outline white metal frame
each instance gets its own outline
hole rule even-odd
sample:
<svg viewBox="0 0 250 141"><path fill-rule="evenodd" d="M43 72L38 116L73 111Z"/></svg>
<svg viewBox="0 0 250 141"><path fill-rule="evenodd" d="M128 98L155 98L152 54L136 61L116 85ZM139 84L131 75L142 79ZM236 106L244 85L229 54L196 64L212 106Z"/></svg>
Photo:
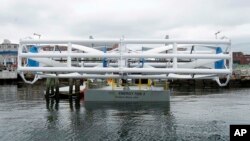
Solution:
<svg viewBox="0 0 250 141"><path fill-rule="evenodd" d="M185 40L163 39L126 39L122 38L120 39L95 39L73 40L20 40L20 45L18 51L18 71L20 75L25 81L27 83L34 83L39 79L49 77L72 78L126 78L140 78L163 79L214 79L221 87L227 84L230 78L232 71L232 58L231 43L229 39L217 40ZM67 52L45 52L31 53L27 51L27 46L34 45L41 47L44 45L67 45ZM150 53L150 50L146 52L140 51L134 52L130 52L127 46L132 45L130 44L139 46L143 44L152 45L158 45L164 50L165 47L168 53L156 52ZM94 62L89 63L81 61L79 66L72 66L72 58L98 58L103 59L103 58L116 60L107 67L103 67L102 63L93 61ZM94 44L96 46L111 46L114 44L119 44L119 49L114 51L105 53L100 50L90 47ZM45 65L37 67L31 67L24 65L22 58L35 60ZM216 69L211 67L217 60L224 60L225 64L228 61L228 65L221 69ZM178 48L182 48L184 46L194 46L201 51L194 51L192 54L187 51L179 51ZM35 79L31 82L26 80L24 76L24 72L32 72L36 74ZM145 66L138 68L137 66L142 58L145 59L152 59L156 62L145 62ZM165 59L170 60L168 67L158 67L160 66L164 66L164 63L159 62L155 59ZM213 50L217 47L223 47L228 49L224 49L222 53L216 54ZM219 80L221 76L228 79L225 84L221 84ZM129 59L138 60L133 65L129 67L128 62ZM50 58L65 58L66 63ZM177 60L180 59L190 59L190 62L182 62ZM206 68L206 64L210 64L210 67ZM78 53L72 50L79 50ZM168 44L168 46L163 47L163 45ZM212 51L203 51L207 49ZM53 73L56 73L60 75L54 75ZM140 75L134 73L136 73L143 73ZM151 48L157 48L156 46ZM92 64L90 65L84 65L86 64Z"/></svg>

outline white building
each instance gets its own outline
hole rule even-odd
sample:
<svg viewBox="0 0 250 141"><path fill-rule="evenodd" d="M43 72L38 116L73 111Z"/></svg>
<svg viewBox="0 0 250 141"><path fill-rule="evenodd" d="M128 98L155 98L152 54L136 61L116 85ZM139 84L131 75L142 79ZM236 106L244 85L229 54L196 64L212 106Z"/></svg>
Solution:
<svg viewBox="0 0 250 141"><path fill-rule="evenodd" d="M9 41L10 40L5 39L3 43L1 44L0 45L0 66L3 67L9 68L10 67L15 67L16 65L17 60L16 62L17 54L18 44L14 44Z"/></svg>
<svg viewBox="0 0 250 141"><path fill-rule="evenodd" d="M17 52L19 44L14 44L9 41L10 40L4 39L3 43L1 44L0 45L0 79L13 79L17 78L17 72L16 74L17 64Z"/></svg>

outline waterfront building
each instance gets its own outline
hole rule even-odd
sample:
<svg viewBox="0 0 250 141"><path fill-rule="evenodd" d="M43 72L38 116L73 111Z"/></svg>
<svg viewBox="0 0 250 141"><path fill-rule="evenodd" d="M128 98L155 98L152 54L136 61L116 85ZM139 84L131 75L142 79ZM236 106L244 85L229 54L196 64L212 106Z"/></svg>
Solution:
<svg viewBox="0 0 250 141"><path fill-rule="evenodd" d="M17 71L16 73L17 65L17 53L18 45L20 44L14 44L9 41L10 40L4 39L3 43L1 44L0 45L0 79L16 79L17 77Z"/></svg>
<svg viewBox="0 0 250 141"><path fill-rule="evenodd" d="M235 64L239 64L243 65L250 64L250 55L245 55L244 53L240 52L233 52L233 63Z"/></svg>

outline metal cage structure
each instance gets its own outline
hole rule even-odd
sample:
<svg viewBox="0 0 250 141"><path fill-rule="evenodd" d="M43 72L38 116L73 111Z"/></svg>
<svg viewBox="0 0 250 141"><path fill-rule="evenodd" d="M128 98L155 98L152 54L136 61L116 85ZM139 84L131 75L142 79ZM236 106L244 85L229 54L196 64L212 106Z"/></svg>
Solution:
<svg viewBox="0 0 250 141"><path fill-rule="evenodd" d="M94 39L72 40L36 40L30 39L20 40L20 45L18 51L18 72L25 82L33 84L39 79L51 77L66 78L99 78L103 79L110 78L133 79L213 79L221 86L226 86L232 73L232 60L231 41L227 39L219 40L190 40L168 39L131 39L119 38L117 39ZM33 81L27 81L24 74L28 72L34 74L35 76ZM225 83L220 83L220 78L225 78L227 79ZM45 50L46 46L52 48L51 50ZM60 50L59 47L64 48L64 50Z"/></svg>

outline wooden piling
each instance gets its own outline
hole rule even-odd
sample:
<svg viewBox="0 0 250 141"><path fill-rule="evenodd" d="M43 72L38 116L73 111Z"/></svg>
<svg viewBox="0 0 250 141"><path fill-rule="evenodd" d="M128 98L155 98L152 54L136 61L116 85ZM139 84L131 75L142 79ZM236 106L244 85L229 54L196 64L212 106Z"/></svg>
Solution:
<svg viewBox="0 0 250 141"><path fill-rule="evenodd" d="M69 98L72 98L73 90L73 79L71 78L69 78Z"/></svg>
<svg viewBox="0 0 250 141"><path fill-rule="evenodd" d="M46 91L45 95L46 101L49 97L50 93L50 78L47 78L46 81Z"/></svg>
<svg viewBox="0 0 250 141"><path fill-rule="evenodd" d="M55 93L55 80L56 79L52 78L50 80L50 88L51 92L50 94L52 97Z"/></svg>
<svg viewBox="0 0 250 141"><path fill-rule="evenodd" d="M80 81L81 80L77 79L75 81L75 93L77 98L80 98Z"/></svg>
<svg viewBox="0 0 250 141"><path fill-rule="evenodd" d="M55 90L56 88L55 96L56 100L59 100L59 78L55 78Z"/></svg>
<svg viewBox="0 0 250 141"><path fill-rule="evenodd" d="M115 83L113 77L112 80L112 84L111 82L112 88L113 91L115 87Z"/></svg>
<svg viewBox="0 0 250 141"><path fill-rule="evenodd" d="M70 97L69 98L69 102L70 110L73 111L74 111L73 104L72 96Z"/></svg>
<svg viewBox="0 0 250 141"><path fill-rule="evenodd" d="M139 79L139 90L141 90L141 79Z"/></svg>
<svg viewBox="0 0 250 141"><path fill-rule="evenodd" d="M164 86L164 90L169 90L169 83L170 82L166 81Z"/></svg>
<svg viewBox="0 0 250 141"><path fill-rule="evenodd" d="M116 87L119 87L120 86L119 81L121 79L116 79Z"/></svg>
<svg viewBox="0 0 250 141"><path fill-rule="evenodd" d="M80 109L80 98L76 98L75 101L75 109L78 110Z"/></svg>

